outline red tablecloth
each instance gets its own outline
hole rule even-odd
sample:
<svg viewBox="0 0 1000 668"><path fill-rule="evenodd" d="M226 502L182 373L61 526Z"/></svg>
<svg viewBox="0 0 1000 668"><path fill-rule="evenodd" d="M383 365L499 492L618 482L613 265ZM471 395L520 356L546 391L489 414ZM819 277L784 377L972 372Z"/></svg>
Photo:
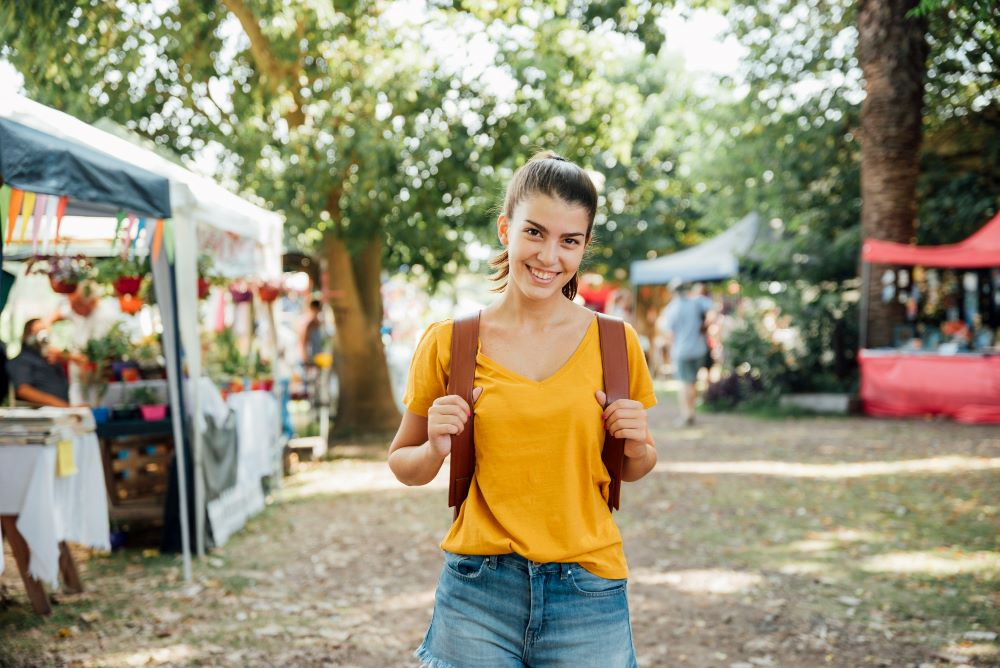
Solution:
<svg viewBox="0 0 1000 668"><path fill-rule="evenodd" d="M895 417L901 416L946 415L960 422L975 423L1000 423L1000 355L961 355L949 356L924 354L920 355L862 350L859 354L861 381L860 393L863 410L869 415Z"/></svg>

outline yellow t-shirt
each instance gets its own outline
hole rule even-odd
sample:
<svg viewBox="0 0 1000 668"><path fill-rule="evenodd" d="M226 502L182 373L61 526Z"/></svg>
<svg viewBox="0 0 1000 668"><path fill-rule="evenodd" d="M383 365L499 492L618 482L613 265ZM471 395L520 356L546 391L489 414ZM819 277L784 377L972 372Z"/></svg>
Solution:
<svg viewBox="0 0 1000 668"><path fill-rule="evenodd" d="M474 385L484 389L474 409L475 471L468 496L441 547L453 553L484 555L515 553L536 562L578 562L589 571L604 578L627 578L627 567L620 534L606 503L610 478L601 458L604 436L602 411L594 392L604 389L598 329L596 317L575 352L557 372L540 383L518 374L478 352ZM415 414L425 416L434 400L447 394L452 320L432 324L422 336L411 363L404 403ZM656 403L652 382L635 330L626 324L631 398L650 408Z"/></svg>

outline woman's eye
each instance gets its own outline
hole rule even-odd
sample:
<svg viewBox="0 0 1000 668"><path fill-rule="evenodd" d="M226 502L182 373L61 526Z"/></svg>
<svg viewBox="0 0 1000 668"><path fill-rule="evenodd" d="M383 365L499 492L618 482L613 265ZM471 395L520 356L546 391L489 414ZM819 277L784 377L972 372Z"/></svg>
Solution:
<svg viewBox="0 0 1000 668"><path fill-rule="evenodd" d="M579 243L580 242L576 239L570 238L565 240L565 242L571 245L578 245Z"/></svg>
<svg viewBox="0 0 1000 668"><path fill-rule="evenodd" d="M529 236L539 236L540 234L539 230L538 230L534 228L528 228L526 231Z"/></svg>

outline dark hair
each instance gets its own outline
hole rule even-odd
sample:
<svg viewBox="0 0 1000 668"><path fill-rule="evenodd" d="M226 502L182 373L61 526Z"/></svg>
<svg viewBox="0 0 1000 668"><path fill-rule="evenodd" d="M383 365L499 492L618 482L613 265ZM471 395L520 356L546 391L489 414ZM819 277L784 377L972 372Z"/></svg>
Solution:
<svg viewBox="0 0 1000 668"><path fill-rule="evenodd" d="M318 299L314 299L310 301L309 306L312 310L320 311L322 308L322 302Z"/></svg>
<svg viewBox="0 0 1000 668"><path fill-rule="evenodd" d="M35 324L41 320L38 318L33 318L26 321L22 334L22 344L27 344L29 339L33 337L34 333L33 331Z"/></svg>
<svg viewBox="0 0 1000 668"><path fill-rule="evenodd" d="M593 181L581 167L551 151L543 151L536 154L526 163L516 171L506 189L501 211L508 219L512 219L514 210L519 203L536 194L542 194L559 199L566 203L580 205L588 212L587 240L591 238L597 207L598 195ZM505 249L490 261L490 265L495 271L490 280L501 282L493 291L500 292L506 290L509 271L509 252ZM561 291L569 299L575 299L578 286L578 276L574 275Z"/></svg>

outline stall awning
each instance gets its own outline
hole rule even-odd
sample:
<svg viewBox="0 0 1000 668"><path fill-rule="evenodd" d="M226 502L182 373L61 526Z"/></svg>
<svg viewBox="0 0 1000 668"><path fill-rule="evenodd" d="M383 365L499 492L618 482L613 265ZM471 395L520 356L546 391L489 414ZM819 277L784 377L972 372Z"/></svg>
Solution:
<svg viewBox="0 0 1000 668"><path fill-rule="evenodd" d="M171 216L169 180L105 153L63 137L58 137L7 118L0 117L0 173L7 185L26 191L52 195L67 195L73 200L83 203L99 203L107 206L106 215L113 215L117 208L156 218L167 218Z"/></svg>
<svg viewBox="0 0 1000 668"><path fill-rule="evenodd" d="M739 258L748 252L756 240L759 226L759 216L752 212L724 232L715 237L693 247L656 259L633 262L630 271L630 280L634 285L657 284L666 284L675 279L686 281L700 281L719 280L736 276L739 270Z"/></svg>
<svg viewBox="0 0 1000 668"><path fill-rule="evenodd" d="M865 262L902 265L916 265L928 267L975 268L1000 267L1000 213L975 233L963 241L953 244L934 246L918 246L878 240L865 240L862 249L862 258Z"/></svg>

